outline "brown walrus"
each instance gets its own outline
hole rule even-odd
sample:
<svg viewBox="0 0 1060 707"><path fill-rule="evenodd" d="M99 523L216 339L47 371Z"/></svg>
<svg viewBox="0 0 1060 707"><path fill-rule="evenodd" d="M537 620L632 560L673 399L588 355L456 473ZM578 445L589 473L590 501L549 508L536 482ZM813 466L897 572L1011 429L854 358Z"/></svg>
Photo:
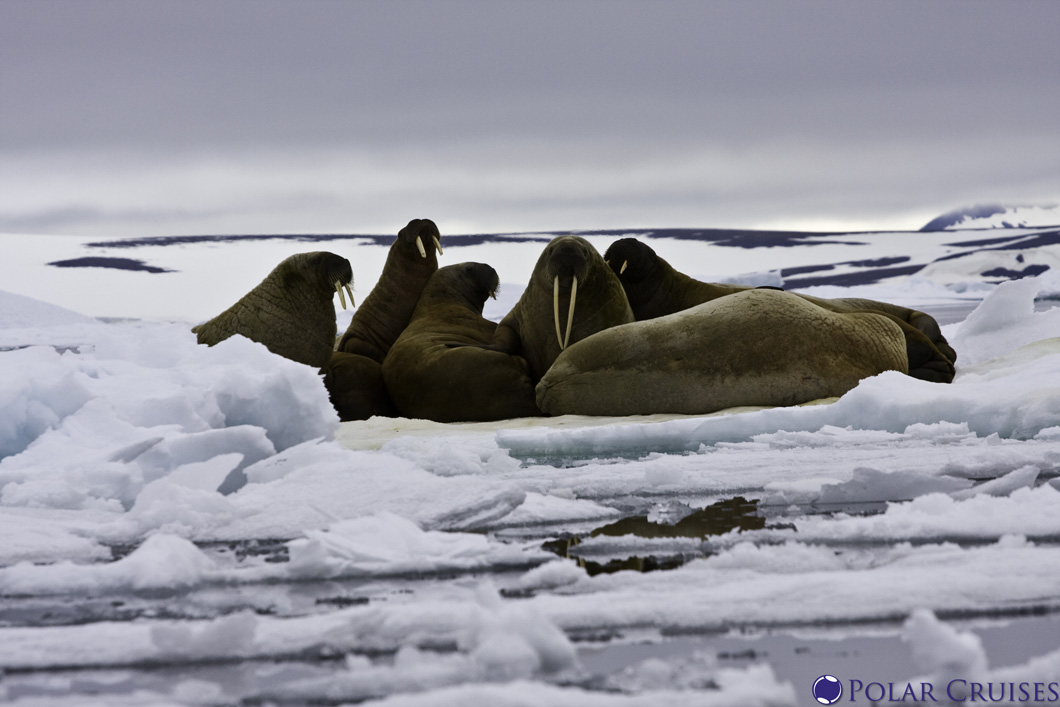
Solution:
<svg viewBox="0 0 1060 707"><path fill-rule="evenodd" d="M621 281L632 309L638 321L671 314L718 298L753 288L744 285L706 283L694 279L676 270L649 246L634 238L625 238L612 243L605 254L605 259ZM933 382L952 382L955 373L954 366L957 354L947 342L934 318L923 312L879 301L856 298L825 299L806 295L796 295L825 309L836 312L872 311L893 316L905 334L909 375Z"/></svg>
<svg viewBox="0 0 1060 707"><path fill-rule="evenodd" d="M224 312L192 329L201 344L214 345L234 335L239 334L263 344L272 352L289 359L317 368L326 366L332 354L337 329L333 297L338 292L342 306L346 307L344 291L349 292L352 305L353 296L349 286L352 281L352 267L347 259L330 252L318 251L292 255L275 267L264 280Z"/></svg>
<svg viewBox="0 0 1060 707"><path fill-rule="evenodd" d="M497 325L481 316L486 298L495 295L499 280L494 268L480 263L463 263L441 268L432 276L422 294L408 325L391 348L382 366L383 377L392 400L402 415L441 422L486 421L541 415L534 402L534 388L529 376L527 363L522 357L480 348L492 340Z"/></svg>
<svg viewBox="0 0 1060 707"><path fill-rule="evenodd" d="M397 339L407 324L425 285L438 267L435 251L442 253L439 230L434 222L428 219L414 219L401 229L390 249L379 280L354 314L350 324L335 350L366 356L382 364L390 347Z"/></svg>
<svg viewBox="0 0 1060 707"><path fill-rule="evenodd" d="M574 414L614 416L663 413L704 414L731 407L792 405L843 394L863 379L891 369L906 373L905 335L893 317L873 312L833 313L791 293L772 289L748 289L672 314L607 329L573 345L561 353L536 388L537 406L550 415Z"/></svg>
<svg viewBox="0 0 1060 707"><path fill-rule="evenodd" d="M619 280L588 241L578 236L561 236L550 241L537 261L529 282L519 301L500 322L490 348L506 353L522 355L528 361L532 380L538 381L563 349L598 332L613 326L635 320Z"/></svg>
<svg viewBox="0 0 1060 707"><path fill-rule="evenodd" d="M397 411L389 397L383 381L381 365L390 348L407 325L424 286L438 267L436 253L442 254L440 233L435 223L428 219L413 219L400 231L390 249L379 280L357 310L325 369L325 384L332 402L342 421L366 419L373 416L397 416Z"/></svg>

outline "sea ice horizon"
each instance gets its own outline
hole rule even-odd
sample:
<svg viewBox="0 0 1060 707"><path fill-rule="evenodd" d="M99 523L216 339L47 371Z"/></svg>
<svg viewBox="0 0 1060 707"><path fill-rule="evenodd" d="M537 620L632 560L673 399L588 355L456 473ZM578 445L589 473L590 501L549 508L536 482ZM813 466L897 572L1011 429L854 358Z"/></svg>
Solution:
<svg viewBox="0 0 1060 707"><path fill-rule="evenodd" d="M1049 306L1060 290L1048 227L972 232L965 223L948 233L830 236L755 247L661 236L652 246L688 271L785 285L813 275L872 276L867 284L807 283L798 289L820 295L873 297L936 310L959 359L953 384L933 384L891 372L868 379L840 398L792 408L736 409L705 416L535 419L447 425L398 418L339 423L318 373L238 336L213 347L198 346L189 326L225 307L283 257L299 250L347 247L362 300L385 253L385 243L263 241L97 248L77 239L42 245L0 235L5 245L22 243L1 271L0 384L0 693L13 705L377 704L382 705L788 705L886 702L1050 704L1060 697L1060 310ZM487 316L497 318L518 298L536 239L489 240L448 248L445 257L494 263L507 286ZM47 265L96 252L143 261L163 272ZM598 249L617 234L590 235ZM891 258L920 269L902 275Z"/></svg>

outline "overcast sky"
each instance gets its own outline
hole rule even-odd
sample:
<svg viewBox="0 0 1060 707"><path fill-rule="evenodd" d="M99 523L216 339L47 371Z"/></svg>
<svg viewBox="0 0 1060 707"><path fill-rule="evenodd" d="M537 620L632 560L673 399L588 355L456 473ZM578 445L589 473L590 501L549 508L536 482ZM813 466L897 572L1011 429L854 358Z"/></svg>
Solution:
<svg viewBox="0 0 1060 707"><path fill-rule="evenodd" d="M982 202L1057 203L1060 197L1060 1L940 0L620 2L387 1L367 2L0 0L0 232L142 235L241 233L394 232L411 218L430 217L447 233L593 228L690 227L914 229L951 208Z"/></svg>

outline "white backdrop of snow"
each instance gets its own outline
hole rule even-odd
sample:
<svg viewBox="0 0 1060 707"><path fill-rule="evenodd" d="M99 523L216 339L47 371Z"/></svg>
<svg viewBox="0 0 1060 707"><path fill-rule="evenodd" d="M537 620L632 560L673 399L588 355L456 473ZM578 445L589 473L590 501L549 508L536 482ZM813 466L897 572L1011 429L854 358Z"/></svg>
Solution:
<svg viewBox="0 0 1060 707"><path fill-rule="evenodd" d="M200 622L160 621L61 627L0 627L0 666L14 669L279 655L322 644L339 651L398 650L390 668L351 656L346 677L331 688L317 680L293 681L285 697L336 693L343 700L395 694L379 704L603 704L794 704L797 698L762 665L735 671L708 664L693 671L700 682L713 681L721 690L672 690L673 669L646 663L635 694L608 695L541 682L538 677L577 668L577 657L563 631L622 626L697 627L911 617L904 630L917 656L943 655L954 640L929 611L977 611L1060 602L1060 550L1044 541L1060 535L1060 310L1034 312L1035 294L1056 289L1049 276L1002 284L967 319L944 330L960 354L957 379L949 387L883 373L827 404L664 420L534 421L526 426L450 425L444 435L403 421L372 450L342 444L378 422L338 424L318 375L238 336L213 348L199 347L185 324L104 323L14 295L0 297L0 398L0 595L76 594L95 597L121 591L508 567L520 572L512 587L545 590L520 603L502 602L490 582L473 582L443 595L314 615L266 617L244 612ZM615 500L643 493L708 502L738 493L761 498L763 507L875 501L887 503L880 515L797 515L796 528L726 534L704 544L713 553L670 572L590 576L530 543L467 531L617 516ZM289 563L226 565L190 541L288 538ZM1047 677L1060 671L1059 652L989 675ZM458 652L440 655L417 650L424 639L457 641ZM118 543L140 545L123 559L104 563ZM981 652L966 640L969 665L988 671ZM941 670L939 660L925 658L925 670ZM874 542L894 543L882 552L871 551Z"/></svg>

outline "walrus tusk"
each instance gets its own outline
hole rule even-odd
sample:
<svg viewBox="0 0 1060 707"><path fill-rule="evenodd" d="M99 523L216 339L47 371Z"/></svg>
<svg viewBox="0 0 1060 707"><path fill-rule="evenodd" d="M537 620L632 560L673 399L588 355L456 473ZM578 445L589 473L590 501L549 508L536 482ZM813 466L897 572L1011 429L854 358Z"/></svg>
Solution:
<svg viewBox="0 0 1060 707"><path fill-rule="evenodd" d="M354 299L354 296L349 284L346 284L344 287L349 297L350 304L351 308L356 306Z"/></svg>
<svg viewBox="0 0 1060 707"><path fill-rule="evenodd" d="M573 277L568 315L565 336L561 336L561 330L559 318L559 285L558 276L554 277L554 291L553 296L554 322L556 330L557 340L561 350L565 350L568 345L574 316L578 280L576 274Z"/></svg>
<svg viewBox="0 0 1060 707"><path fill-rule="evenodd" d="M342 284L340 280L336 280L334 285L339 297L341 305L344 310L346 309L346 302L344 293L342 288ZM351 304L353 298L351 292Z"/></svg>
<svg viewBox="0 0 1060 707"><path fill-rule="evenodd" d="M423 244L421 237L417 236L416 239L416 245L422 258L426 258L426 251Z"/></svg>
<svg viewBox="0 0 1060 707"><path fill-rule="evenodd" d="M623 274L625 271L628 265L628 261L624 260L622 265L619 271L619 275Z"/></svg>
<svg viewBox="0 0 1060 707"><path fill-rule="evenodd" d="M443 255L443 250L439 240L437 237L432 236L433 241L439 255Z"/></svg>
<svg viewBox="0 0 1060 707"><path fill-rule="evenodd" d="M562 350L564 349L563 343L561 335L561 330L559 320L559 310L558 306L559 296L559 288L558 275L554 279L553 307L554 311L554 320L557 338L557 342Z"/></svg>
<svg viewBox="0 0 1060 707"><path fill-rule="evenodd" d="M573 321L578 282L577 276L574 274L573 279L570 300L568 318L565 336L562 345L562 349L565 349L569 344L569 340Z"/></svg>

